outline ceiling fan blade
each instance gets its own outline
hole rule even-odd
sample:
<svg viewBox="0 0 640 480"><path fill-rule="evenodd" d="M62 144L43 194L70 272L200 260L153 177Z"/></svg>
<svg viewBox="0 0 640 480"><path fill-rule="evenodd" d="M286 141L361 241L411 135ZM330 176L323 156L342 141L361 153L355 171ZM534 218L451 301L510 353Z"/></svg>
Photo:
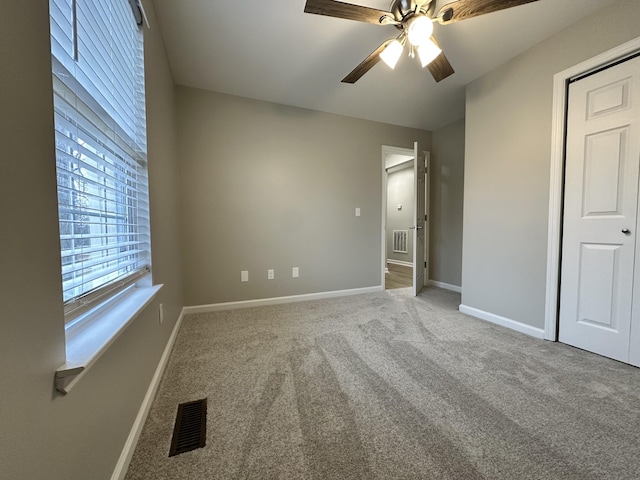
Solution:
<svg viewBox="0 0 640 480"><path fill-rule="evenodd" d="M345 83L353 84L357 81L372 68L381 60L380 54L387 46L392 40L388 40L381 45L364 60L340 82Z"/></svg>
<svg viewBox="0 0 640 480"><path fill-rule="evenodd" d="M444 53L442 53L432 61L427 67L436 82L440 82L454 73L455 73L453 68L446 57Z"/></svg>
<svg viewBox="0 0 640 480"><path fill-rule="evenodd" d="M322 15L376 24L381 25L381 17L387 17L395 20L394 15L390 12L352 4L331 0L307 0L304 11L307 13Z"/></svg>
<svg viewBox="0 0 640 480"><path fill-rule="evenodd" d="M534 2L539 0L459 0L456 2L447 4L440 8L437 17L440 24L447 24L466 19L510 8Z"/></svg>
<svg viewBox="0 0 640 480"><path fill-rule="evenodd" d="M433 77L436 82L440 82L454 73L454 70L449 61L442 51L432 62L427 65L427 68ZM435 38L431 37L431 40L437 45Z"/></svg>

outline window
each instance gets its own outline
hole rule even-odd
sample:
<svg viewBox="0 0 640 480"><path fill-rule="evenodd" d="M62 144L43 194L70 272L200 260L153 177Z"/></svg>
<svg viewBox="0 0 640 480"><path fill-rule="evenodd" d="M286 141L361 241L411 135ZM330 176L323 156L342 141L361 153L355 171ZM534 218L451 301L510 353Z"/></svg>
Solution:
<svg viewBox="0 0 640 480"><path fill-rule="evenodd" d="M67 322L111 297L149 273L150 262L149 217L146 148L146 130L143 59L143 33L136 20L140 15L135 0L50 0L50 17L55 119L55 137L63 295Z"/></svg>

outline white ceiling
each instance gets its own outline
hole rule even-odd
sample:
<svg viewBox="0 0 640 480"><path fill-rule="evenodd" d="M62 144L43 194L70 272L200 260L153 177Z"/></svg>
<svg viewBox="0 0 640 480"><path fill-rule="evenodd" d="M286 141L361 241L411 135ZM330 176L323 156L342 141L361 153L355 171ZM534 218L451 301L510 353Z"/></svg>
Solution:
<svg viewBox="0 0 640 480"><path fill-rule="evenodd" d="M404 126L435 130L464 116L465 85L585 16L616 0L543 0L444 26L435 23L434 34L457 73L437 84L426 70L421 70L418 61L403 57L394 71L381 62L354 85L343 84L339 81L384 41L397 35L396 28L304 13L305 0L154 0L160 29L165 42L174 81L178 84L294 106ZM391 0L350 0L351 3L387 10Z"/></svg>

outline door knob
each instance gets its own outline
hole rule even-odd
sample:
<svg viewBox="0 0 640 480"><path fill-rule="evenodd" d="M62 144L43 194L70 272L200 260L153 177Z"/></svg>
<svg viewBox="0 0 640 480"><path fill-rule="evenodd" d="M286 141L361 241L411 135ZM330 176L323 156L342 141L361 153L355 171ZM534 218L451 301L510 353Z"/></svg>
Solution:
<svg viewBox="0 0 640 480"><path fill-rule="evenodd" d="M622 229L622 233L626 235L628 235L632 232L627 228L623 228L625 229Z"/></svg>

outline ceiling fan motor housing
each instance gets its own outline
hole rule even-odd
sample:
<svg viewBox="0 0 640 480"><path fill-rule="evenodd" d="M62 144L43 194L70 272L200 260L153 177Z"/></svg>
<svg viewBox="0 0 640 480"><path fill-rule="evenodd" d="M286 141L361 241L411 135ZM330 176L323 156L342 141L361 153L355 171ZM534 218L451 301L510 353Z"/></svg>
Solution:
<svg viewBox="0 0 640 480"><path fill-rule="evenodd" d="M426 11L431 8L431 4L435 4L435 2L428 0L422 2L417 2L416 0L393 0L389 9L389 10L394 16L397 21L402 21L413 15L415 13L416 7L419 3L421 4L421 10Z"/></svg>

